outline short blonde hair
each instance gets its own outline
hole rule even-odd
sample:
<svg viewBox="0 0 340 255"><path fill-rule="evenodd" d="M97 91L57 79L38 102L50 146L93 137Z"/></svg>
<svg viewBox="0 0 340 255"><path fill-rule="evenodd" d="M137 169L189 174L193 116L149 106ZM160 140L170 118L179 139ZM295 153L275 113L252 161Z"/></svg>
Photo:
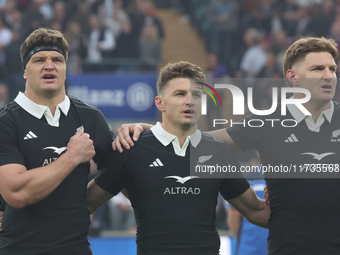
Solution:
<svg viewBox="0 0 340 255"><path fill-rule="evenodd" d="M298 40L291 45L287 50L284 57L283 64L283 75L285 78L288 85L291 86L291 84L287 81L286 76L287 71L292 68L294 64L303 58L308 54L312 52L329 52L335 60L338 55L337 43L332 39L327 39L323 37L319 38L315 37L306 37Z"/></svg>

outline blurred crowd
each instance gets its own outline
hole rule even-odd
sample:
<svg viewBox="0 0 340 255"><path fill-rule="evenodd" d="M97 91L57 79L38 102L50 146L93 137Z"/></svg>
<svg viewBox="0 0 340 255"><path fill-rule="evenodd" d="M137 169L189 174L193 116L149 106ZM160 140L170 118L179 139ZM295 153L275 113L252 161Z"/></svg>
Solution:
<svg viewBox="0 0 340 255"><path fill-rule="evenodd" d="M251 77L264 77L269 78L282 77L282 63L285 50L297 39L307 36L322 36L333 39L340 44L340 1L336 0L243 0L239 1L233 0L192 0L190 17L204 40L209 52L217 54L220 62L226 66L230 76L246 78Z"/></svg>
<svg viewBox="0 0 340 255"><path fill-rule="evenodd" d="M0 0L0 106L6 102L14 99L18 91L23 91L25 82L22 76L22 70L19 50L22 43L29 34L38 27L46 27L59 30L63 33L69 44L69 58L67 64L67 74L79 74L85 72L113 72L117 73L136 72L156 72L156 68L160 60L161 48L161 42L164 36L161 20L156 16L154 2L150 0L74 0L70 1L64 0Z"/></svg>
<svg viewBox="0 0 340 255"><path fill-rule="evenodd" d="M332 38L340 45L340 0L208 0L191 0L188 15L190 19L203 39L209 53L208 62L211 78L229 77L234 78L247 78L248 83L253 78L283 78L282 69L284 53L289 46L296 40L302 37L311 36ZM255 95L254 105L257 109L270 107L272 100L272 87L286 86L284 82L278 84L272 80L266 83L263 79L253 79L251 86L255 88L261 99L256 101L259 97ZM335 99L340 99L338 92ZM241 90L246 87L241 85ZM337 67L340 71L340 63Z"/></svg>

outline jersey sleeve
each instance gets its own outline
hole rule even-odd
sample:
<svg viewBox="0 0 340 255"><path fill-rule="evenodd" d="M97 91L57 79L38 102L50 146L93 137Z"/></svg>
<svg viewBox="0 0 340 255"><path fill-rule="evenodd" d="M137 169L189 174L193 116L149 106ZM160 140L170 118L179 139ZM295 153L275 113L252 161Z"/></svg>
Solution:
<svg viewBox="0 0 340 255"><path fill-rule="evenodd" d="M231 199L243 194L250 186L248 182L245 178L233 179L235 178L232 178L228 179L223 179L220 185L220 186L219 190L224 199L227 200Z"/></svg>
<svg viewBox="0 0 340 255"><path fill-rule="evenodd" d="M1 212L5 211L6 206L6 202L5 201L1 195L0 193L0 212L3 211Z"/></svg>
<svg viewBox="0 0 340 255"><path fill-rule="evenodd" d="M128 153L129 152L125 151L121 154L118 150L114 151L112 150L108 158L108 159L103 167L101 172L94 178L95 182L104 190L114 195L118 194L127 184L128 178L128 170L127 166L128 162Z"/></svg>
<svg viewBox="0 0 340 255"><path fill-rule="evenodd" d="M94 132L95 134L94 145L96 153L93 159L95 163L96 163L99 170L101 170L109 154L112 150L112 142L114 137L104 116L101 111L98 110L97 113L95 124L95 128Z"/></svg>
<svg viewBox="0 0 340 255"><path fill-rule="evenodd" d="M0 117L0 166L8 164L19 164L24 165L25 163L24 157L21 152L18 145L18 141L16 125L14 121L9 117L9 113L4 113L4 115ZM0 114L4 112L0 112Z"/></svg>
<svg viewBox="0 0 340 255"><path fill-rule="evenodd" d="M226 143L225 148L226 155L225 160L226 160L225 165L229 164L235 166L236 166L237 171L230 174L230 177L222 180L219 190L224 199L228 200L238 196L242 194L248 189L250 185L243 175L239 170L240 170L240 165L236 156L232 149Z"/></svg>
<svg viewBox="0 0 340 255"><path fill-rule="evenodd" d="M256 117L252 114L246 117L240 121L238 121L238 124L235 124L231 127L227 128L227 131L230 136L237 146L244 152L253 149L258 149L258 137L256 134L257 131L259 131L259 128L249 127L251 126L247 125L248 121Z"/></svg>

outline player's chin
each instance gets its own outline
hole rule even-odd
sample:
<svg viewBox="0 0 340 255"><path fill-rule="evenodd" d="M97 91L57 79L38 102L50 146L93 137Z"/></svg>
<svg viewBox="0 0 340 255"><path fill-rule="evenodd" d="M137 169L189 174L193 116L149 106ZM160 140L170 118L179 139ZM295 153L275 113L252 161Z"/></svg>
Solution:
<svg viewBox="0 0 340 255"><path fill-rule="evenodd" d="M43 86L43 88L42 89L45 95L49 95L52 96L58 94L61 90L62 88L58 85L54 85L48 84L50 85Z"/></svg>
<svg viewBox="0 0 340 255"><path fill-rule="evenodd" d="M180 121L179 123L183 126L190 126L192 122L193 121L189 118L185 118L181 120Z"/></svg>
<svg viewBox="0 0 340 255"><path fill-rule="evenodd" d="M60 84L55 81L53 82L47 82L43 81L41 84L41 87L46 90L54 90L58 88L59 86L60 88Z"/></svg>
<svg viewBox="0 0 340 255"><path fill-rule="evenodd" d="M192 126L196 125L198 123L198 119L194 118L191 118L188 122L189 125Z"/></svg>
<svg viewBox="0 0 340 255"><path fill-rule="evenodd" d="M320 101L324 101L326 103L331 102L329 101L333 100L335 93L333 92L334 93L329 92L331 93L324 93L321 95L320 96Z"/></svg>

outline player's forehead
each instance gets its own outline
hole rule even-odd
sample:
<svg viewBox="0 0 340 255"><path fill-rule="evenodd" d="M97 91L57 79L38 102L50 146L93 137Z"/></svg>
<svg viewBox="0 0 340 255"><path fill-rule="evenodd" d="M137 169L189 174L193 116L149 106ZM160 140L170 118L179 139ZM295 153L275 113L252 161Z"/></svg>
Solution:
<svg viewBox="0 0 340 255"><path fill-rule="evenodd" d="M310 52L302 59L295 64L295 65L304 67L317 66L332 66L336 65L335 61L332 55L328 52Z"/></svg>
<svg viewBox="0 0 340 255"><path fill-rule="evenodd" d="M175 79L171 79L167 84L166 90L170 91L174 91L179 89L186 90L190 90L190 79L188 78L173 78Z"/></svg>

